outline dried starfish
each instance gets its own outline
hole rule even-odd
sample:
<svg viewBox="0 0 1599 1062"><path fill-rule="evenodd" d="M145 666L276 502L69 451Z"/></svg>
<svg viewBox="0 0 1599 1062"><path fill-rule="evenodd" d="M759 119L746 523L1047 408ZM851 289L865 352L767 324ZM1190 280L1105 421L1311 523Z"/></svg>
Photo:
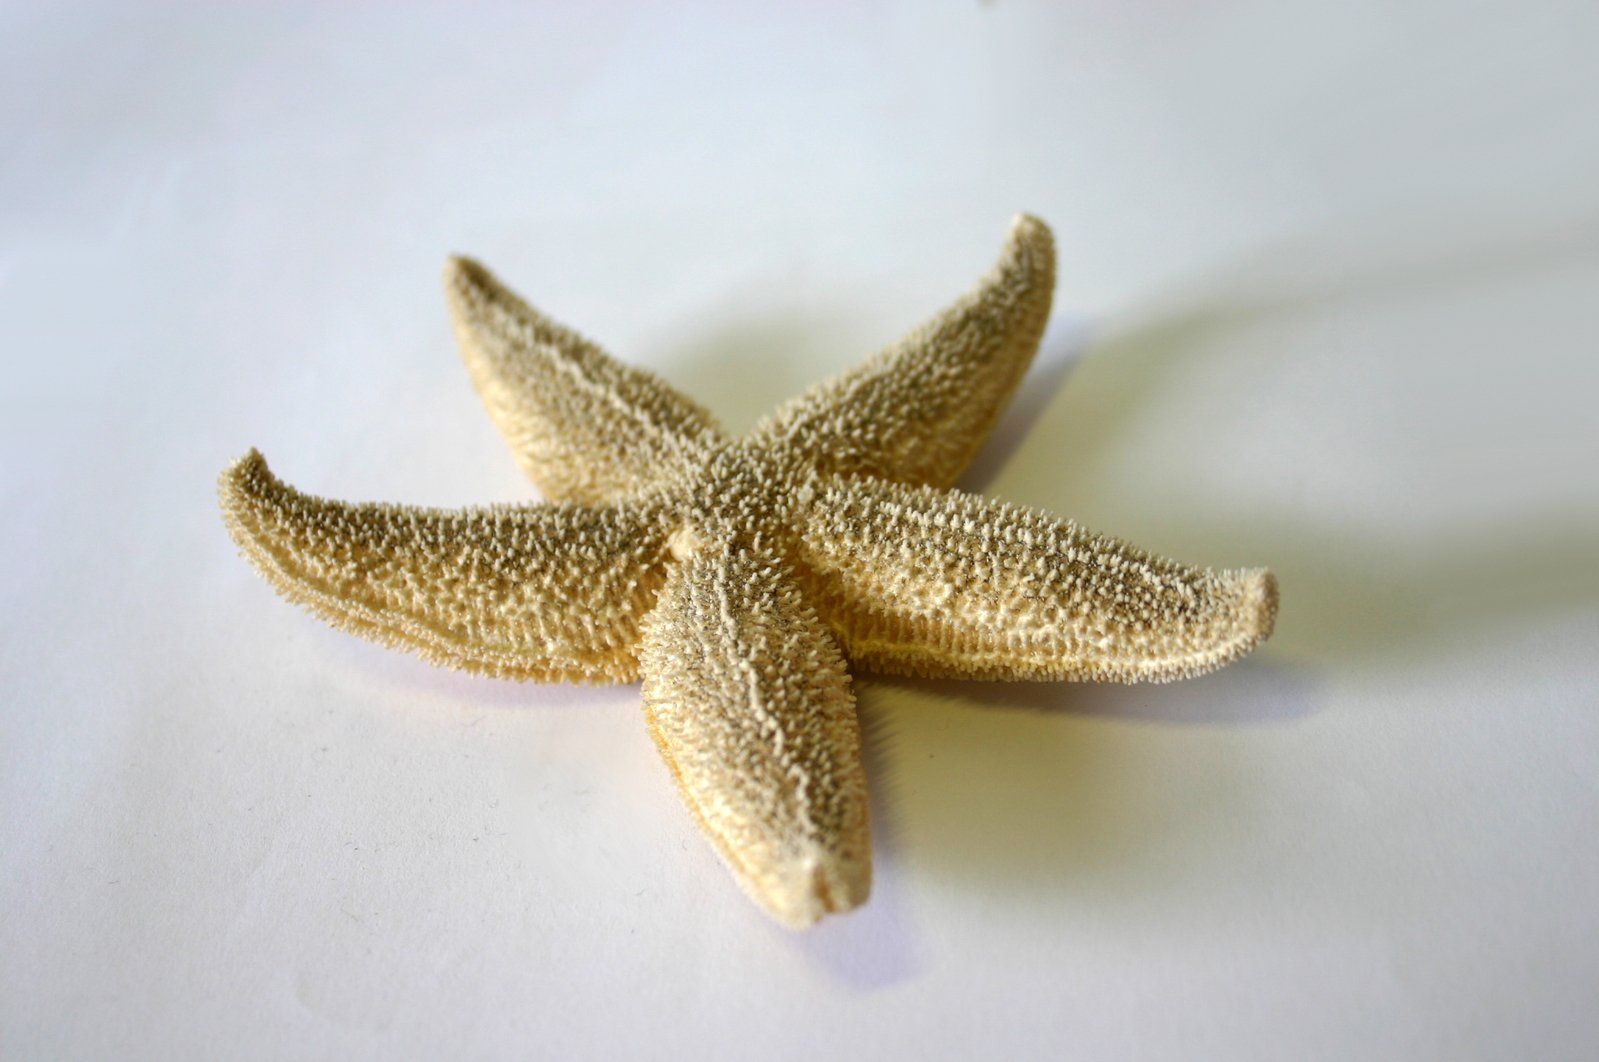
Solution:
<svg viewBox="0 0 1599 1062"><path fill-rule="evenodd" d="M549 503L449 511L322 500L280 483L254 450L223 473L219 491L227 525L245 555L277 590L342 629L416 652L433 663L506 678L595 682L641 680L648 726L690 810L746 892L778 920L796 928L863 903L870 889L870 843L860 735L846 661L882 672L960 678L1162 681L1197 675L1240 657L1270 635L1278 596L1266 570L1216 572L1180 565L1036 512L948 489L972 458L1029 365L1049 313L1054 270L1052 237L1044 223L1025 215L1014 220L1000 261L973 291L892 347L779 408L742 440L725 437L705 410L649 373L615 361L586 339L538 314L473 261L452 258L444 276L457 339L487 409Z"/></svg>

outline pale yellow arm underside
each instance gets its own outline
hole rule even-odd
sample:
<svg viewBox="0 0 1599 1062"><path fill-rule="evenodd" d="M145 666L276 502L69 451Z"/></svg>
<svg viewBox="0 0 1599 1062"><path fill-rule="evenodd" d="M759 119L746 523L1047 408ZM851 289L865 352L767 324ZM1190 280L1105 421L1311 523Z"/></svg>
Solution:
<svg viewBox="0 0 1599 1062"><path fill-rule="evenodd" d="M686 558L673 567L656 609L647 618L642 646L643 698L651 731L685 801L744 890L780 921L797 928L831 911L850 909L865 900L871 883L866 792L853 694L843 657L830 631L803 599L785 565L726 544Z"/></svg>
<svg viewBox="0 0 1599 1062"><path fill-rule="evenodd" d="M721 435L710 413L648 371L616 361L588 339L540 314L476 262L456 256L445 267L444 286L457 340L468 371L489 413L522 467L547 498L553 501L604 502L630 494L670 473L690 470Z"/></svg>
<svg viewBox="0 0 1599 1062"><path fill-rule="evenodd" d="M446 511L382 504L351 504L304 495L276 479L254 450L221 474L220 497L224 518L235 541L260 574L285 597L310 609L334 626L384 644L409 649L433 663L504 678L582 682L631 681L639 675L636 653L640 625L664 579L666 525L655 506L637 502L608 506L539 505Z"/></svg>
<svg viewBox="0 0 1599 1062"><path fill-rule="evenodd" d="M834 478L819 494L799 537L799 557L813 585L815 604L834 627L854 663L879 671L939 677L1051 680L1166 681L1199 675L1239 658L1270 636L1277 605L1276 581L1264 570L1218 571L1189 567L1034 511L955 491L945 492L861 479Z"/></svg>
<svg viewBox="0 0 1599 1062"><path fill-rule="evenodd" d="M1019 215L1012 223L1006 245L996 265L971 292L889 348L781 406L756 426L751 440L800 452L821 471L874 476L903 483L950 486L971 462L1032 361L1050 312L1055 270L1053 241L1049 228L1032 216Z"/></svg>

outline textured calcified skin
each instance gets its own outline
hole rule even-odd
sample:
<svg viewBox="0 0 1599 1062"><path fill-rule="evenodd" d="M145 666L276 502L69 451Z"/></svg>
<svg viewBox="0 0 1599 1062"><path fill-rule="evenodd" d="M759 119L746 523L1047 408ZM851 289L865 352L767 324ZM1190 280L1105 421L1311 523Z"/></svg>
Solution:
<svg viewBox="0 0 1599 1062"><path fill-rule="evenodd" d="M702 549L673 566L658 607L648 618L641 649L646 712L652 733L691 810L743 887L785 923L803 927L828 912L853 908L866 899L871 884L866 792L854 698L842 651L785 564L754 545L719 544Z"/></svg>
<svg viewBox="0 0 1599 1062"><path fill-rule="evenodd" d="M832 480L808 515L800 541L800 559L812 575L816 600L831 618L852 660L876 670L936 677L1120 681L1169 681L1204 673L1244 655L1270 631L1277 603L1275 582L1267 571L1211 571L1182 565L1030 510L971 495L858 480Z"/></svg>
<svg viewBox="0 0 1599 1062"><path fill-rule="evenodd" d="M950 486L975 455L1029 366L1047 322L1054 285L1054 254L1051 233L1039 220L1022 215L1015 220L1004 255L973 291L887 349L778 408L753 429L752 440L793 455L817 470L852 475L867 475L915 485Z"/></svg>
<svg viewBox="0 0 1599 1062"><path fill-rule="evenodd" d="M1053 277L1053 242L1041 221L1018 217L999 263L971 293L895 346L780 408L743 440L726 439L706 412L650 374L618 364L582 337L543 318L474 263L452 259L445 281L457 335L475 384L526 471L555 503L452 512L314 499L280 483L254 451L222 474L221 499L227 524L246 555L279 591L347 631L416 651L433 662L504 677L544 680L642 680L648 725L690 809L746 891L782 923L798 927L864 902L870 887L869 831L859 732L846 662L896 673L1012 679L1170 680L1204 672L1242 656L1271 633L1277 589L1266 571L1217 572L1180 565L1032 511L945 489L972 458L1030 361L1048 313Z"/></svg>
<svg viewBox="0 0 1599 1062"><path fill-rule="evenodd" d="M587 507L569 504L487 508L454 512L381 504L351 504L305 496L275 479L259 453L252 451L224 473L221 496L225 521L247 557L278 590L338 627L393 647L413 649L431 663L507 678L546 681L631 681L639 678L635 650L642 620L652 607L664 580L663 559L669 534L661 505L647 501Z"/></svg>
<svg viewBox="0 0 1599 1062"><path fill-rule="evenodd" d="M455 257L446 268L445 287L458 344L475 387L522 468L550 501L596 502L637 493L653 485L691 477L707 450L722 438L710 414L647 371L619 363L578 334L541 316L474 261Z"/></svg>

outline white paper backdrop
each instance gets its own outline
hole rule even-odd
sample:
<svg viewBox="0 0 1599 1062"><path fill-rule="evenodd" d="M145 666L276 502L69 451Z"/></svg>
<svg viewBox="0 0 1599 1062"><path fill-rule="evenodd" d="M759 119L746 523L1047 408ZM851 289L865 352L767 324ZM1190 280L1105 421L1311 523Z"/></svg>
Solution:
<svg viewBox="0 0 1599 1062"><path fill-rule="evenodd" d="M11 1058L1585 1058L1599 1042L1599 695L1599 427L1599 9L1588 3L997 3L980 4L524 5L7 4L0 12L0 487L5 609L0 615L0 1053ZM967 483L1203 565L1271 565L1284 587L1279 633L1258 656L1209 678L1160 688L858 681L874 797L878 888L868 908L799 936L774 927L740 896L680 806L641 724L636 688L517 687L448 674L333 632L276 599L233 552L214 509L216 472L252 444L302 489L341 497L455 505L530 498L453 355L436 276L448 251L477 254L545 309L700 397L733 427L895 337L983 272L1015 210L1038 212L1057 229L1063 277L1037 369Z"/></svg>

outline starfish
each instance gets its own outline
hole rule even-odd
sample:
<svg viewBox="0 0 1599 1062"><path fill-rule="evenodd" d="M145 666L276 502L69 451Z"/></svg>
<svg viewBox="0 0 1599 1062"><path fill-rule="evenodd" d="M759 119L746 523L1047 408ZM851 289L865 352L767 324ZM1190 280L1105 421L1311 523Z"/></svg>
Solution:
<svg viewBox="0 0 1599 1062"><path fill-rule="evenodd" d="M865 902L871 878L867 793L849 665L892 674L969 679L1164 681L1198 675L1241 657L1271 634L1277 589L1267 570L1212 571L1179 564L1039 512L953 489L1026 371L1046 326L1054 280L1054 240L1041 220L1018 215L997 264L970 292L888 349L781 406L741 439L724 434L707 411L650 373L614 360L592 342L535 311L474 261L452 257L443 277L456 336L476 390L545 502L454 511L319 499L283 484L254 449L220 476L224 520L242 552L276 591L341 629L416 653L435 664L499 677L547 682L641 682L647 726L688 808L744 890L779 922L798 928Z"/></svg>

